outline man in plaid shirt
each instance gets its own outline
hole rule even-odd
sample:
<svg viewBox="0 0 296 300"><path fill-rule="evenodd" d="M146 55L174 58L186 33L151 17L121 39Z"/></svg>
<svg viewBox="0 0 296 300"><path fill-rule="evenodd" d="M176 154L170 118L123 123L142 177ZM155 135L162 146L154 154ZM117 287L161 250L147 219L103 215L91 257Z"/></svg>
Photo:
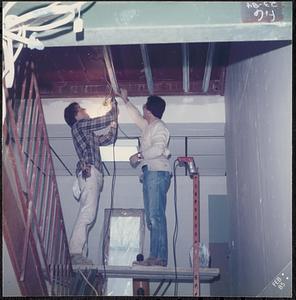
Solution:
<svg viewBox="0 0 296 300"><path fill-rule="evenodd" d="M76 151L79 159L76 170L76 174L78 181L79 188L81 192L79 197L80 205L79 211L69 244L72 264L92 264L92 261L86 258L83 254L87 252L87 248L88 232L94 223L100 195L103 185L103 170L99 147L111 144L115 142L117 137L117 123L118 109L115 101L113 101L111 110L103 116L94 118L90 118L85 109L80 107L78 103L74 102L64 109L64 116L66 123L70 126L74 145ZM105 129L106 133L99 135L98 131Z"/></svg>

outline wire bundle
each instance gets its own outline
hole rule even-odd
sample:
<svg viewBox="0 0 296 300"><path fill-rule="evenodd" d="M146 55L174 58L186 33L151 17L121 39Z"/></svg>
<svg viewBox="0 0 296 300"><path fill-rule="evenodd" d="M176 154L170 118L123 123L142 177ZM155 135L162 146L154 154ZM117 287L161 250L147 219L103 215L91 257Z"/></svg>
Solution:
<svg viewBox="0 0 296 300"><path fill-rule="evenodd" d="M104 269L104 277L105 283L107 282L106 269L106 262L105 251L106 239L108 235L110 226L111 216L114 204L114 193L116 178L116 168L115 149L115 145L116 141L113 144L113 171L111 187L111 198L110 207L107 224L105 233L104 234L102 246L102 261ZM109 88L109 93L105 98L105 102L111 97L112 101L116 101L113 95L113 91L111 86L105 77L107 84L107 88ZM118 131L118 127L117 125L116 135L117 137ZM115 109L118 109L117 105ZM117 111L116 114L118 115Z"/></svg>
<svg viewBox="0 0 296 300"><path fill-rule="evenodd" d="M174 175L173 173L174 179L174 199L175 217L175 224L173 236L173 256L174 260L175 276L174 295L175 296L179 295L178 294L178 286L177 267L176 250L176 246L178 234L178 223L177 204L177 190L176 173L176 169L178 165L178 161L177 158L174 162Z"/></svg>
<svg viewBox="0 0 296 300"><path fill-rule="evenodd" d="M15 72L14 71L14 64L23 47L26 46L30 49L44 50L44 45L40 40L36 38L38 32L42 32L51 30L64 25L74 20L75 18L76 12L78 12L78 18L80 21L80 11L82 6L89 2L77 2L73 4L60 4L63 2L55 2L45 7L37 9L19 16L6 14L18 2L8 2L3 9L3 32L2 45L4 57L4 69L2 79L5 78L5 84L7 88L11 88L13 84ZM14 42L18 43L17 49L14 54L13 46ZM42 24L46 23L50 20L56 20L46 25L36 25L36 23ZM30 35L28 39L27 35L28 31Z"/></svg>

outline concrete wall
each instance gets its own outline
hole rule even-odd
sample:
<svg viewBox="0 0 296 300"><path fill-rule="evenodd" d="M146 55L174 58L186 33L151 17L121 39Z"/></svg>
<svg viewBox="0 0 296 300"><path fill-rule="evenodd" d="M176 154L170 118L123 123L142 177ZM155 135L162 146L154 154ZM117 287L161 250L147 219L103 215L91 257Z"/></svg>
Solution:
<svg viewBox="0 0 296 300"><path fill-rule="evenodd" d="M189 252L192 245L193 228L192 221L192 211L193 199L192 190L193 188L192 181L189 177L181 176L177 176L177 197L178 219L179 227L177 245L177 265L180 267L189 267ZM142 187L137 176L117 176L115 185L114 204L114 208L143 208ZM101 259L103 214L104 208L110 208L111 194L111 183L112 177L105 176L104 188L100 198L99 208L96 223L89 235L89 257L96 263L101 264ZM208 194L226 194L226 181L225 177L206 176L200 178L201 208L200 214L201 218L201 241L205 242L209 242L208 221ZM72 195L72 186L73 178L69 176L58 176L57 178L67 234L70 237L72 229L79 207L79 203L75 201ZM174 203L174 188L172 180L168 194L166 215L167 215L169 262L169 266L174 267L172 245L175 220ZM179 284L179 295L186 296L192 296L192 284ZM145 228L145 234L144 255L147 256L149 247L149 232ZM209 286L205 284L201 288L202 295L209 295ZM172 285L166 295L173 295L173 289L174 285Z"/></svg>
<svg viewBox="0 0 296 300"><path fill-rule="evenodd" d="M227 189L229 194L231 206L231 232L232 246L231 259L233 270L234 293L246 296L254 296L260 293L291 261L291 233L292 229L291 216L292 201L291 184L292 142L291 144L292 73L291 46L286 42L275 42L265 43L236 43L232 45L231 61L227 71L225 94L226 116L226 138ZM291 274L285 274L285 280L291 280ZM275 295L276 287L272 290L270 296ZM283 289L289 295L290 291Z"/></svg>
<svg viewBox="0 0 296 300"><path fill-rule="evenodd" d="M225 122L224 97L222 96L201 96L193 95L191 96L163 96L167 104L162 120L167 124L174 123L182 124L187 123L212 123ZM64 108L74 101L78 102L83 107L86 109L90 117L94 117L104 115L110 108L103 105L105 99L103 98L94 97L85 99L77 98L59 98L53 99L47 98L42 99L42 103L44 111L45 120L47 125L58 124L65 124L64 117ZM118 120L119 124L131 124L131 119L123 103L122 99L118 97L117 100L119 113ZM132 103L142 112L142 106L147 102L147 97L142 97L129 97Z"/></svg>
<svg viewBox="0 0 296 300"><path fill-rule="evenodd" d="M2 251L2 264L3 262L2 269L2 295L5 297L18 297L22 296L20 289L18 285L14 270L9 255L6 243L4 238L2 235L2 246L3 244Z"/></svg>

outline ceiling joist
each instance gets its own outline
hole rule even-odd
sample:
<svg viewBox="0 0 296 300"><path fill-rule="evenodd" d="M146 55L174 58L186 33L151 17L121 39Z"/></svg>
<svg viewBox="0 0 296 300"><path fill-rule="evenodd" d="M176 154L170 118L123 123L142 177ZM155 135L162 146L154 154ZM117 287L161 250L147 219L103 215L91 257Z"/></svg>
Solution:
<svg viewBox="0 0 296 300"><path fill-rule="evenodd" d="M215 47L215 43L209 43L207 54L205 69L203 80L202 91L205 93L207 93L209 88L209 86L212 70L213 63L213 59Z"/></svg>
<svg viewBox="0 0 296 300"><path fill-rule="evenodd" d="M180 46L182 46L182 59L183 81L183 91L186 93L188 93L190 89L189 69L189 48L187 43L184 43Z"/></svg>
<svg viewBox="0 0 296 300"><path fill-rule="evenodd" d="M119 93L119 89L117 81L113 63L112 54L109 46L103 46L103 53L106 66L109 77L113 91L116 93Z"/></svg>
<svg viewBox="0 0 296 300"><path fill-rule="evenodd" d="M215 45L184 43L182 44L158 45L148 45L144 44L138 45L112 46L108 45L87 47L47 48L42 51L34 50L26 55L34 58L41 96L46 98L89 97L106 96L106 82L117 93L120 87L127 89L129 96L144 96L155 94L160 96L173 95L223 95L225 69L227 65L229 51L227 44L216 43Z"/></svg>
<svg viewBox="0 0 296 300"><path fill-rule="evenodd" d="M147 47L144 43L140 45L142 57L144 64L144 68L147 85L150 96L151 95L155 92L154 91L153 81L151 69L149 57Z"/></svg>

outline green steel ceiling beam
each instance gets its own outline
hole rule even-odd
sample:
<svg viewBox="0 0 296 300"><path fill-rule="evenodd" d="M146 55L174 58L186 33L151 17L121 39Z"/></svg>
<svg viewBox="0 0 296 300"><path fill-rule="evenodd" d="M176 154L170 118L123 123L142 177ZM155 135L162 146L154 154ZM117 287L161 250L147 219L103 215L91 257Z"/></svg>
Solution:
<svg viewBox="0 0 296 300"><path fill-rule="evenodd" d="M166 1L162 2L149 1L143 2L126 1L122 2L112 1L97 1L81 14L84 24L84 36L77 41L75 34L72 30L72 24L66 27L62 35L57 32L61 30L53 30L50 38L43 40L45 46L101 45L130 44L171 43L206 42L245 41L291 40L292 36L292 2L281 2L283 19L278 22L265 23L257 22L242 22L241 2L185 2L181 1L175 2ZM17 14L50 2L18 2L9 13Z"/></svg>

